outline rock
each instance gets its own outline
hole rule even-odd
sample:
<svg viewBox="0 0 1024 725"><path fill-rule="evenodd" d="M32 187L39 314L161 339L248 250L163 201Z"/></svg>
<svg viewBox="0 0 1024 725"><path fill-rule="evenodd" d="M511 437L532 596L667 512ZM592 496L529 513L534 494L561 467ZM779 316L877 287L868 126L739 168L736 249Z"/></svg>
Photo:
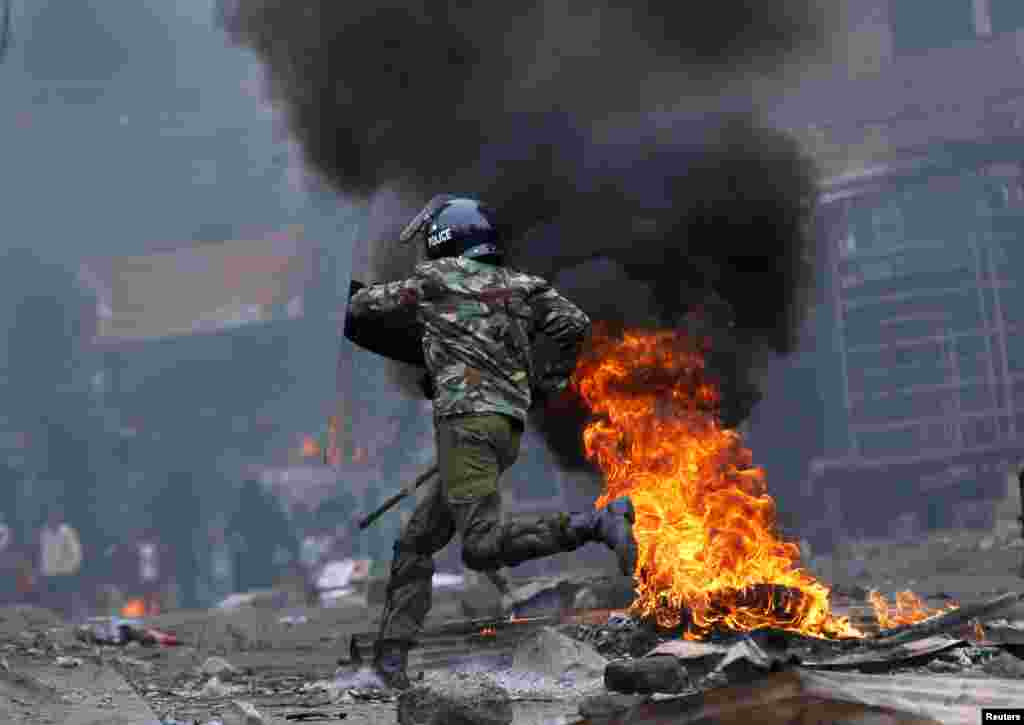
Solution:
<svg viewBox="0 0 1024 725"><path fill-rule="evenodd" d="M671 655L657 655L633 660L620 660L609 663L605 670L604 681L607 689L616 692L629 694L636 693L665 693L674 694L684 690L690 685L687 671L678 658Z"/></svg>
<svg viewBox="0 0 1024 725"><path fill-rule="evenodd" d="M995 543L995 538L992 536L986 536L980 540L978 547L980 551L989 551L994 547Z"/></svg>
<svg viewBox="0 0 1024 725"><path fill-rule="evenodd" d="M458 681L416 687L401 694L397 704L397 720L400 725L511 725L513 718L512 705L507 691L488 682Z"/></svg>
<svg viewBox="0 0 1024 725"><path fill-rule="evenodd" d="M995 676L1013 678L1024 678L1024 661L1007 652L1003 652L997 656L987 661L983 666L983 670L987 673Z"/></svg>
<svg viewBox="0 0 1024 725"><path fill-rule="evenodd" d="M80 666L84 663L80 658L74 657L61 656L56 658L56 665L63 668L75 668Z"/></svg>
<svg viewBox="0 0 1024 725"><path fill-rule="evenodd" d="M513 655L513 668L531 671L556 679L590 677L599 677L609 662L589 645L566 636L551 627L545 627L522 642L516 649Z"/></svg>
<svg viewBox="0 0 1024 725"><path fill-rule="evenodd" d="M586 718L610 718L627 712L636 705L646 700L646 696L638 695L630 695L614 693L606 693L587 698L582 701L579 708L580 715Z"/></svg>
<svg viewBox="0 0 1024 725"><path fill-rule="evenodd" d="M222 657L213 656L206 659L201 668L202 674L212 677L216 677L222 680L231 680L238 672L235 667Z"/></svg>
<svg viewBox="0 0 1024 725"><path fill-rule="evenodd" d="M220 698L227 697L231 692L230 688L219 680L218 676L214 676L206 683L200 692L200 696L207 698Z"/></svg>
<svg viewBox="0 0 1024 725"><path fill-rule="evenodd" d="M229 714L225 717L225 725L265 725L265 720L262 715L253 704L245 701L236 700L232 702Z"/></svg>

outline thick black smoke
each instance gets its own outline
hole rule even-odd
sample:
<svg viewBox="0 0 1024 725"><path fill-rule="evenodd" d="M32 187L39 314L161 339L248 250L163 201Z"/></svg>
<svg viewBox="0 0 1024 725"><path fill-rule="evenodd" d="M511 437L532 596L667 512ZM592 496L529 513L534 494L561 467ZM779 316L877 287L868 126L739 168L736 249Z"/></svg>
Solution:
<svg viewBox="0 0 1024 725"><path fill-rule="evenodd" d="M753 78L813 57L828 47L830 17L819 0L718 0L712 3L556 0L501 3L442 0L359 2L328 0L239 0L226 25L235 40L256 50L268 66L271 97L279 103L311 166L345 195L369 198L386 188L410 203L406 214L370 231L372 240L382 240L372 259L376 280L395 276L397 259L386 244L426 199L442 191L477 194L499 209L515 265L552 278L597 319L648 325L696 324L698 308L718 347L715 363L726 392L726 417L738 423L757 399L749 374L767 351L788 352L794 343L809 271L810 224L816 182L814 168L789 136L761 125L747 97ZM558 452L578 452L578 426L544 423Z"/></svg>

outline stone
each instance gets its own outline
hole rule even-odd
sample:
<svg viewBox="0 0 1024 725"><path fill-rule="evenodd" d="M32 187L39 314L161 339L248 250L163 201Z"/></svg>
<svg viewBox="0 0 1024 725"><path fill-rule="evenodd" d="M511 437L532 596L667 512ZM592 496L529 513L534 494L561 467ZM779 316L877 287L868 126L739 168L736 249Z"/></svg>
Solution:
<svg viewBox="0 0 1024 725"><path fill-rule="evenodd" d="M995 538L992 536L984 536L979 543L978 547L980 551L989 551L994 547L995 543Z"/></svg>
<svg viewBox="0 0 1024 725"><path fill-rule="evenodd" d="M679 659L671 655L656 655L632 660L619 660L609 663L605 670L604 682L607 689L616 692L628 694L637 693L645 694L656 693L664 693L673 694L681 692L689 687L690 683L687 671Z"/></svg>
<svg viewBox="0 0 1024 725"><path fill-rule="evenodd" d="M60 667L69 669L79 667L84 663L80 658L74 657L60 656L56 658L56 664Z"/></svg>
<svg viewBox="0 0 1024 725"><path fill-rule="evenodd" d="M397 720L400 725L511 725L513 718L512 705L507 691L487 681L456 680L448 682L416 687L401 693L397 703Z"/></svg>
<svg viewBox="0 0 1024 725"><path fill-rule="evenodd" d="M236 668L225 659L218 656L211 656L205 660L201 668L203 674L211 677L215 676L222 680L231 680L237 673Z"/></svg>
<svg viewBox="0 0 1024 725"><path fill-rule="evenodd" d="M518 645L513 655L513 668L531 671L555 679L574 679L592 677L599 677L609 662L591 646L562 634L550 627L544 627Z"/></svg>
<svg viewBox="0 0 1024 725"><path fill-rule="evenodd" d="M586 718L608 718L624 714L638 704L644 702L647 698L642 695L631 695L615 693L606 693L585 698L579 706L580 715Z"/></svg>

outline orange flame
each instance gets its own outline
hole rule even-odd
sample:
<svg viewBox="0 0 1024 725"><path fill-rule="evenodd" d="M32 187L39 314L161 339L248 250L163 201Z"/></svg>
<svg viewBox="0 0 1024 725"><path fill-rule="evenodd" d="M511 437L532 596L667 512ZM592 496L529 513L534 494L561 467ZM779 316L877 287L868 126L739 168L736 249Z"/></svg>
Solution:
<svg viewBox="0 0 1024 725"><path fill-rule="evenodd" d="M948 605L943 609L934 609L927 607L919 597L909 590L900 592L895 595L895 607L890 607L885 596L873 590L868 593L868 598L874 609L876 617L882 629L917 623L959 608L954 604Z"/></svg>
<svg viewBox="0 0 1024 725"><path fill-rule="evenodd" d="M141 598L136 598L128 601L121 609L121 616L128 618L138 618L146 616L147 613L145 601Z"/></svg>
<svg viewBox="0 0 1024 725"><path fill-rule="evenodd" d="M974 636L977 641L985 641L986 637L985 629L979 620L973 620L973 632Z"/></svg>
<svg viewBox="0 0 1024 725"><path fill-rule="evenodd" d="M495 628L484 628L480 630L479 635L482 636L496 636L497 632Z"/></svg>
<svg viewBox="0 0 1024 725"><path fill-rule="evenodd" d="M304 436L302 444L302 455L307 458L320 456L321 450L319 443L315 438L308 436Z"/></svg>
<svg viewBox="0 0 1024 725"><path fill-rule="evenodd" d="M663 627L677 627L688 613L686 639L699 639L717 626L743 631L769 626L819 637L863 637L847 618L832 615L828 588L799 567L799 546L782 540L775 529L775 503L767 492L764 470L752 465L752 455L737 432L723 428L717 418L718 390L705 371L703 350L681 332L631 330L617 336L599 328L577 366L572 383L594 417L583 434L587 456L598 464L606 478L606 491L595 504L598 508L623 495L631 496L638 516L633 530L638 544L637 593L631 612L654 619Z"/></svg>

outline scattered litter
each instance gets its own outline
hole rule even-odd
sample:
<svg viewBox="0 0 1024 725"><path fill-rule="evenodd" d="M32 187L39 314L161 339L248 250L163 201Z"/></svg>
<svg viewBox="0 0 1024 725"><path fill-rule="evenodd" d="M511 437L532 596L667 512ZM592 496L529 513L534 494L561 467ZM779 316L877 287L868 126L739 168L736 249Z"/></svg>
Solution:
<svg viewBox="0 0 1024 725"><path fill-rule="evenodd" d="M56 666L69 669L78 667L84 664L80 658L74 657L60 656L56 658Z"/></svg>
<svg viewBox="0 0 1024 725"><path fill-rule="evenodd" d="M114 617L98 617L91 619L85 624L76 629L76 636L78 640L93 645L125 646L133 642L145 645L175 646L181 644L175 635L166 633L152 628L145 627L139 620Z"/></svg>

